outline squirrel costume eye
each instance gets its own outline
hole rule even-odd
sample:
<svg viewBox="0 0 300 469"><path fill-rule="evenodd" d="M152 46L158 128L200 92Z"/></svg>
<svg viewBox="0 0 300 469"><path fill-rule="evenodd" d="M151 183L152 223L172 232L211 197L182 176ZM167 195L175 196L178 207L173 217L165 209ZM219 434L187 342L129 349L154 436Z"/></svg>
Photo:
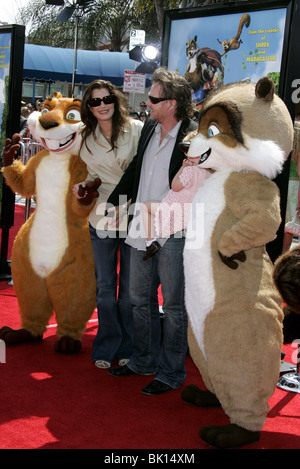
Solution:
<svg viewBox="0 0 300 469"><path fill-rule="evenodd" d="M208 136L211 137L212 137L220 133L220 131L217 127L217 126L213 124L209 126L208 131Z"/></svg>
<svg viewBox="0 0 300 469"><path fill-rule="evenodd" d="M81 116L79 111L75 109L71 109L73 110L69 110L66 115L66 119L72 121L79 121L81 120Z"/></svg>
<svg viewBox="0 0 300 469"><path fill-rule="evenodd" d="M43 115L47 113L48 112L50 111L46 108L45 108L41 111L41 115Z"/></svg>

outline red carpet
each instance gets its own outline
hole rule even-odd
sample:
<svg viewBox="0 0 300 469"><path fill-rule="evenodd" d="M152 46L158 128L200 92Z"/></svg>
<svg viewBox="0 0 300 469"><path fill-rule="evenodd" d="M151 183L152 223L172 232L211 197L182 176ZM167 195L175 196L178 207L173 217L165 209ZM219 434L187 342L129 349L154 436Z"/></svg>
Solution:
<svg viewBox="0 0 300 469"><path fill-rule="evenodd" d="M192 454L200 458L198 449L209 449L198 436L200 426L214 424L222 425L229 422L222 409L207 410L185 405L180 396L181 388L165 395L153 397L142 395L139 390L153 378L145 376L133 376L126 378L115 378L96 368L91 361L91 349L97 326L96 316L88 324L82 341L83 347L81 354L73 356L57 355L53 350L55 339L55 320L53 317L43 342L6 348L6 362L0 364L0 449L103 449L104 456L118 455L125 454L116 450L131 450L140 449L149 450L173 450L178 454ZM300 449L300 395L277 388L269 403L271 408L259 442L246 446L245 449ZM19 327L18 307L13 287L3 280L0 284L0 300L1 310L0 325ZM201 386L201 378L191 359L187 357L187 376L185 385L192 383ZM23 220L24 208L16 207L15 227L9 232L12 239ZM290 345L284 347L287 361L291 361L295 349Z"/></svg>

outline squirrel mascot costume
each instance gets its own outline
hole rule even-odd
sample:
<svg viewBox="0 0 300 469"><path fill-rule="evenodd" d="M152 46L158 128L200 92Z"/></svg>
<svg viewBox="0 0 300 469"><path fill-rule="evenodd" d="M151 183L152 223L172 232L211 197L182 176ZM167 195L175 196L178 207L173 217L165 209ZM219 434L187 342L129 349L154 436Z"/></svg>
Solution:
<svg viewBox="0 0 300 469"><path fill-rule="evenodd" d="M256 83L242 82L224 86L210 94L200 113L198 130L185 138L190 140L188 155L192 157L200 156L200 166L211 170L211 174L194 197L190 221L187 230L184 256L186 303L189 320L188 335L190 354L200 373L207 389L202 390L192 383L182 391L182 397L185 402L201 407L222 407L230 420L230 424L223 426L205 426L199 429L200 437L211 446L222 448L239 447L258 440L269 409L268 400L275 390L279 378L282 342L282 301L273 281L273 265L266 251L265 245L274 239L281 222L279 189L272 180L280 172L292 148L293 126L290 115L283 101L274 94L274 82L265 76ZM197 212L200 213L202 236L195 229Z"/></svg>
<svg viewBox="0 0 300 469"><path fill-rule="evenodd" d="M11 140L7 138L3 156L3 174L7 184L13 191L27 198L36 195L36 209L20 229L15 239L12 252L11 267L13 282L19 306L22 325L22 329L14 330L4 325L0 330L0 337L7 345L41 340L54 310L56 315L58 339L54 345L57 353L77 353L81 347L81 337L96 305L96 283L94 269L94 260L88 226L88 215L98 195L97 189L101 181L97 180L93 186L89 187L85 198L78 201L72 193L73 185L86 179L87 173L86 165L78 155L80 140L79 129L81 124L80 109L80 99L64 98L57 92L46 100L40 113L36 111L29 116L28 123L32 136L45 147L29 160L26 165L14 157L19 147L20 136L16 133Z"/></svg>

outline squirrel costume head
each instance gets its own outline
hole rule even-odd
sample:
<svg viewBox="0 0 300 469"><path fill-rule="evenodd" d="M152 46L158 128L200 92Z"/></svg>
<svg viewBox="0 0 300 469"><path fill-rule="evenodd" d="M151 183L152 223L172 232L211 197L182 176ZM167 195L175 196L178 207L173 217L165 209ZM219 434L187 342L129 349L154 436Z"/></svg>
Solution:
<svg viewBox="0 0 300 469"><path fill-rule="evenodd" d="M284 103L275 93L275 86L271 79L264 77L255 84L247 82L241 82L223 86L210 94L201 110L198 130L192 135L187 136L191 141L187 156L195 157L201 155L200 164L203 168L211 169L217 171L221 170L242 171L247 170L256 171L271 179L281 172L283 164L291 151L293 138L293 124L289 113Z"/></svg>
<svg viewBox="0 0 300 469"><path fill-rule="evenodd" d="M80 105L80 99L74 98L65 98L58 92L54 92L53 96L48 97L44 103L41 112L35 111L29 116L28 125L31 133L36 141L40 143L48 150L57 154L68 152L78 154L81 141L80 128L81 124Z"/></svg>

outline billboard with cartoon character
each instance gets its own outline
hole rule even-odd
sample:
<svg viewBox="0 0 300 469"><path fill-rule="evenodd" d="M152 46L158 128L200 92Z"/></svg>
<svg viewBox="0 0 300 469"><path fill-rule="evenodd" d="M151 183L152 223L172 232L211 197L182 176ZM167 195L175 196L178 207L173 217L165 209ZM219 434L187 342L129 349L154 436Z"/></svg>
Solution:
<svg viewBox="0 0 300 469"><path fill-rule="evenodd" d="M249 11L245 13L231 13L191 18L184 18L174 19L171 24L168 45L168 68L179 71L189 82L193 91L193 98L197 106L200 106L208 91L223 84L249 79L256 82L262 76L271 75L276 84L279 84L286 20L286 8L276 8L271 10Z"/></svg>
<svg viewBox="0 0 300 469"><path fill-rule="evenodd" d="M274 80L276 93L283 99L293 120L296 114L300 115L300 43L299 38L300 16L300 0L254 0L245 2L220 3L202 7L172 10L165 11L161 64L171 70L176 70L187 79L191 87L196 111L200 109L208 93L223 84L233 83L243 80L249 80L256 83L262 76L268 76ZM290 158L286 163L282 172L275 180L280 190L282 220L285 220L290 172ZM282 222L275 241L268 246L270 257L275 260L281 252L284 232L284 222Z"/></svg>

